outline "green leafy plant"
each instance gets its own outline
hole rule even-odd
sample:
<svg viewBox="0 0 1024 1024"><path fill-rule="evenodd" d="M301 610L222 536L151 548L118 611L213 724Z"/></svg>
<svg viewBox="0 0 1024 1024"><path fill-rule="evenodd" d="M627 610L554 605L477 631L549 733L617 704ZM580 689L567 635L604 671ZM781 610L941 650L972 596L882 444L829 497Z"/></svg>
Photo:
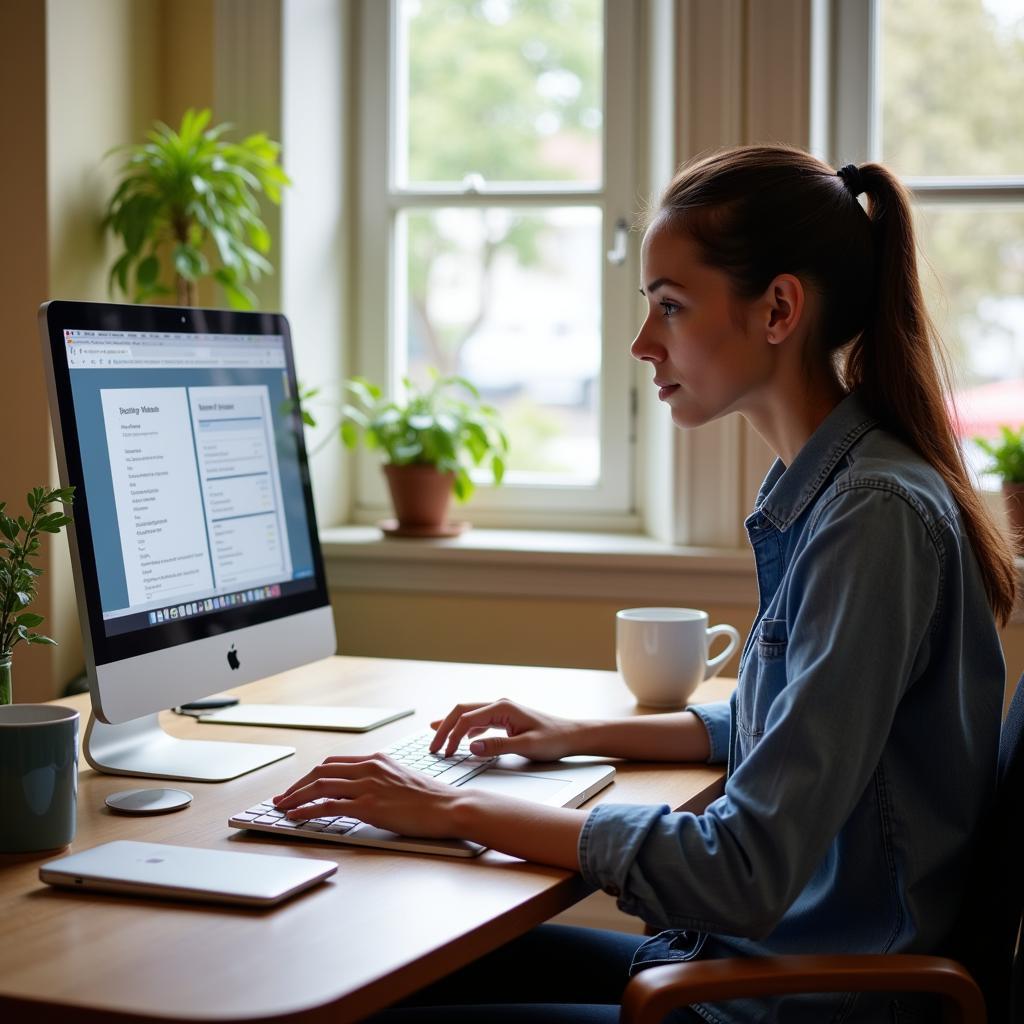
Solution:
<svg viewBox="0 0 1024 1024"><path fill-rule="evenodd" d="M429 384L419 388L410 378L402 378L406 396L402 401L386 399L381 388L363 377L354 377L343 382L348 399L342 406L339 427L343 443L352 450L361 442L368 450L381 452L387 463L394 465L433 465L440 471L454 473L454 493L457 500L466 501L476 489L469 472L473 466L483 466L497 485L504 477L509 444L497 409L481 400L479 392L471 382L460 376L442 376L431 369ZM305 423L316 427L316 420L309 410L309 404L320 392L316 387L300 391L298 405Z"/></svg>
<svg viewBox="0 0 1024 1024"><path fill-rule="evenodd" d="M992 460L988 470L997 474L1007 483L1024 483L1024 426L1016 430L1005 425L1000 426L1001 441L992 441L977 436L974 440L977 444Z"/></svg>
<svg viewBox="0 0 1024 1024"><path fill-rule="evenodd" d="M231 126L224 123L208 129L212 111L188 109L177 132L160 121L147 133L147 142L110 151L130 154L122 169L122 179L109 202L104 224L123 242L124 250L111 269L109 285L112 295L116 286L136 303L175 293L179 305L195 306L197 281L210 275L220 284L231 307L253 309L257 299L247 283L273 270L265 256L272 243L260 213L258 193L279 205L282 188L291 183L278 163L280 145L259 132L234 144L220 138ZM167 269L173 275L174 289L167 282Z"/></svg>
<svg viewBox="0 0 1024 1024"><path fill-rule="evenodd" d="M0 559L0 658L9 657L17 643L56 645L51 638L31 631L44 622L44 617L25 610L36 596L36 583L43 570L30 562L40 553L40 533L58 534L72 519L62 511L47 512L48 507L58 501L69 506L73 499L74 487L52 490L36 487L26 495L31 518L20 516L13 518L5 514L6 503L0 501L0 552L4 553Z"/></svg>

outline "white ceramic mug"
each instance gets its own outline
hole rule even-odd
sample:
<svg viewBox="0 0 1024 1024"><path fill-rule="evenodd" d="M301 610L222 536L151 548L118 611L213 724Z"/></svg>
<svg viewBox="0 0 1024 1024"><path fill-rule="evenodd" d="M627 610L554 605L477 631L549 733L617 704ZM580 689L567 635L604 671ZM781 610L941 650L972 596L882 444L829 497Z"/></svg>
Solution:
<svg viewBox="0 0 1024 1024"><path fill-rule="evenodd" d="M713 677L733 654L740 641L739 631L729 625L718 625L708 628L708 613L696 609L665 607L620 609L616 615L616 654L618 670L639 704L660 709L678 709L684 706L689 696L700 683ZM726 649L709 661L708 652L712 639L721 634L730 638Z"/></svg>

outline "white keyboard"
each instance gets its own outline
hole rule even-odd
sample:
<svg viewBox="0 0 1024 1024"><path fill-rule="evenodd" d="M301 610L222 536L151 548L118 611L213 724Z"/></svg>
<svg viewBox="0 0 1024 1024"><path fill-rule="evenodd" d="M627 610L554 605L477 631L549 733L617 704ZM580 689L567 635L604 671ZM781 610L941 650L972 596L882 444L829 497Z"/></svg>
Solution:
<svg viewBox="0 0 1024 1024"><path fill-rule="evenodd" d="M393 840L374 842L376 830L371 829L358 819L336 815L327 815L302 821L290 819L268 799L231 816L228 826L331 841L404 848ZM463 745L450 757L430 753L429 745L434 736L433 731L406 738L383 751L396 761L448 784L459 785L486 769L496 758L473 755ZM464 856L477 854L483 848L473 844L447 841L415 840L418 850L424 843L445 848L430 851Z"/></svg>

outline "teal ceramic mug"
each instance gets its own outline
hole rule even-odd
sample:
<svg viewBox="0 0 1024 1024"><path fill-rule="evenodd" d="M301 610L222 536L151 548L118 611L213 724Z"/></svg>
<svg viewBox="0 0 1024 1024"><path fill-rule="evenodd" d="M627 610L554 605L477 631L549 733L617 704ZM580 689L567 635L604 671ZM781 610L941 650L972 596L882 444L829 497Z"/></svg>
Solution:
<svg viewBox="0 0 1024 1024"><path fill-rule="evenodd" d="M0 852L21 852L51 850L68 845L74 839L77 811L77 777L79 712L72 708L53 705L13 704L0 707Z"/></svg>

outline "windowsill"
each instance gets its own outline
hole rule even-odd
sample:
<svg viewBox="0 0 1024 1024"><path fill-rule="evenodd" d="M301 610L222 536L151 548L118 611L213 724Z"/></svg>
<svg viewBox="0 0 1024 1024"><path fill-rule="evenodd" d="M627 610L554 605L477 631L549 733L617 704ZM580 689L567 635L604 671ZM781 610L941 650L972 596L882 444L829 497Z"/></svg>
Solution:
<svg viewBox="0 0 1024 1024"><path fill-rule="evenodd" d="M386 539L375 526L348 526L321 530L321 541L330 589L443 593L447 595L483 595L546 598L581 598L708 605L756 605L756 584L751 552L741 549L713 549L671 546L642 535L521 530L472 529L454 539Z"/></svg>
<svg viewBox="0 0 1024 1024"><path fill-rule="evenodd" d="M459 537L447 539L388 539L372 526L347 526L324 529L320 534L329 588L350 591L427 592L450 595L483 595L547 598L582 598L653 602L738 605L756 605L757 597L752 555L747 549L718 549L672 546L642 535L561 531L470 529ZM1015 625L1024 624L1024 557L1017 560L1021 598L1010 622Z"/></svg>

